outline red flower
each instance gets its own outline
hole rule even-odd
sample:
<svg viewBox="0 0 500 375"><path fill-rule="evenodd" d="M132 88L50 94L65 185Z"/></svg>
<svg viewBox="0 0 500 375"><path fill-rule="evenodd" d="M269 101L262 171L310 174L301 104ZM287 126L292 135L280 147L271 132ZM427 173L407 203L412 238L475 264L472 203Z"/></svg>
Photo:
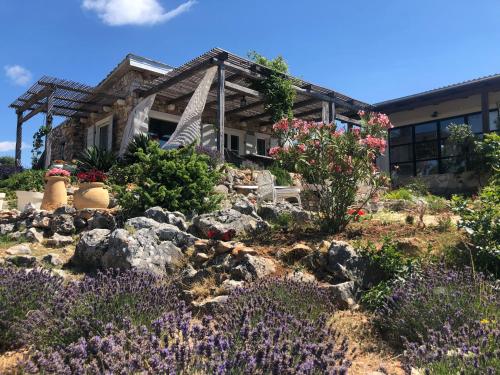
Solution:
<svg viewBox="0 0 500 375"><path fill-rule="evenodd" d="M77 178L82 182L104 182L107 180L107 176L104 172L95 170L95 169L87 172L81 172L77 174Z"/></svg>
<svg viewBox="0 0 500 375"><path fill-rule="evenodd" d="M207 233L207 237L210 239L214 239L217 236L218 232L214 230L209 230Z"/></svg>

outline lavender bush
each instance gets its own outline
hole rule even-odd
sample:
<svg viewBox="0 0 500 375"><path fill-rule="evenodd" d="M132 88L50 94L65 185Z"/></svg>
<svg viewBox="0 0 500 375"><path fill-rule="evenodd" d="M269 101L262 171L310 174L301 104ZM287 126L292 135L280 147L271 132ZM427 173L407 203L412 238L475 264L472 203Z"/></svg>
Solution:
<svg viewBox="0 0 500 375"><path fill-rule="evenodd" d="M0 351L8 349L12 349L19 345L19 332L18 327L22 325L28 314L32 311L45 307L50 308L53 304L56 297L62 290L62 279L52 275L46 271L36 269L29 272L12 268L4 268L0 267Z"/></svg>
<svg viewBox="0 0 500 375"><path fill-rule="evenodd" d="M414 275L394 289L391 297L377 310L375 322L390 343L397 347L401 347L403 343L403 337L412 342L417 342L420 338L427 339L429 330L438 330L447 323L453 331L461 326L483 319L500 320L500 302L498 289L480 274L474 274L471 269L456 270L433 266L426 269L420 274Z"/></svg>
<svg viewBox="0 0 500 375"><path fill-rule="evenodd" d="M406 372L410 375L412 367L425 369L425 373L434 374L462 374L479 375L486 374L491 375L500 373L500 336L499 323L485 319L480 322L475 322L470 325L465 325L456 330L452 330L451 325L447 322L442 329L437 331L432 330L428 331L428 339L422 342L405 343L404 365Z"/></svg>
<svg viewBox="0 0 500 375"><path fill-rule="evenodd" d="M331 306L325 296L315 285L276 280L267 280L237 291L230 296L226 306L216 311L215 318L206 315L201 320L193 319L183 303L178 303L175 310L165 314L154 322L150 328L133 326L130 320L121 321L121 327L108 323L103 334L87 338L82 338L66 347L33 354L29 363L23 364L23 371L30 373L50 373L61 374L84 373L89 374L112 373L189 374L345 374L351 362L346 358L348 349L346 340L340 340L337 334L326 327L326 313ZM299 296L305 301L296 308L285 298Z"/></svg>
<svg viewBox="0 0 500 375"><path fill-rule="evenodd" d="M95 277L86 276L82 281L69 283L59 294L56 298L53 306L49 305L34 311L20 329L21 335L27 344L34 344L38 349L63 346L75 342L80 338L103 334L105 325L111 323L120 328L124 317L128 318L135 325L148 325L164 313L176 309L179 301L177 288L167 280L148 273L136 271L118 272L109 271L105 273L100 273Z"/></svg>

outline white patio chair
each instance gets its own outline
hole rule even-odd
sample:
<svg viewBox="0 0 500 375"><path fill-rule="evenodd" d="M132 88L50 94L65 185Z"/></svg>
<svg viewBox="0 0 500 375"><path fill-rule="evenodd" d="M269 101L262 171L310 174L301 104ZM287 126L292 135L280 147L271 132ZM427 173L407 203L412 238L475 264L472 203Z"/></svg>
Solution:
<svg viewBox="0 0 500 375"><path fill-rule="evenodd" d="M274 203L292 198L296 200L299 206L302 206L300 195L301 189L297 187L289 186L275 186L275 178L270 171L265 170L259 172L256 178L256 182L257 188L256 192L259 199L263 201L270 200Z"/></svg>

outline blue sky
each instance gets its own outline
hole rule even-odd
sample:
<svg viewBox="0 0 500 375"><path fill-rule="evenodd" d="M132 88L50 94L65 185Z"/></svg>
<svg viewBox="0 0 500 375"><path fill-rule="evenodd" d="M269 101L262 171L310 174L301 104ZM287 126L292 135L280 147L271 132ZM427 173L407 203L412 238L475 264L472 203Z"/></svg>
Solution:
<svg viewBox="0 0 500 375"><path fill-rule="evenodd" d="M417 1L375 0L334 1L330 0L196 0L3 0L0 12L0 113L0 155L12 155L15 138L15 112L7 106L42 75L51 75L95 85L127 54L131 52L176 66L216 46L243 56L253 49L270 58L280 54L286 58L294 75L339 91L358 99L372 103L434 88L448 84L500 72L500 2L496 0L421 0ZM23 163L29 165L32 135L43 122L43 116L39 115L24 125Z"/></svg>

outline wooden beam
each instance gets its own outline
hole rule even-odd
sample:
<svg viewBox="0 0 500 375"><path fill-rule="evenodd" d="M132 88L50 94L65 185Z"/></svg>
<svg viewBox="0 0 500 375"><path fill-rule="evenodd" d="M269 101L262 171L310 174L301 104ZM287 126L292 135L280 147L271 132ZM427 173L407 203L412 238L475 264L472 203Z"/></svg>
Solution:
<svg viewBox="0 0 500 375"><path fill-rule="evenodd" d="M232 110L226 112L226 115L229 116L240 113L245 111L254 109L262 106L266 103L260 100L258 101L239 108L236 108Z"/></svg>
<svg viewBox="0 0 500 375"><path fill-rule="evenodd" d="M22 135L23 113L23 112L18 110L17 112L16 110L17 118L16 138L15 153L15 163L16 167L21 167L21 161Z"/></svg>
<svg viewBox="0 0 500 375"><path fill-rule="evenodd" d="M261 98L262 96L259 92L250 88L231 82L227 81L229 82L226 82L225 86L228 90L240 93L247 96L253 96L251 97Z"/></svg>
<svg viewBox="0 0 500 375"><path fill-rule="evenodd" d="M217 102L217 116L219 135L218 137L217 148L220 153L222 161L224 158L224 138L225 104L225 68L223 64L219 64L217 74L218 79Z"/></svg>
<svg viewBox="0 0 500 375"><path fill-rule="evenodd" d="M481 94L481 107L482 117L483 133L486 133L490 131L489 126L489 95L488 91L483 91Z"/></svg>
<svg viewBox="0 0 500 375"><path fill-rule="evenodd" d="M25 100L25 102L22 106L17 109L22 112L28 109L42 99L48 96L54 90L53 87L46 87L36 94L33 94L29 99Z"/></svg>
<svg viewBox="0 0 500 375"><path fill-rule="evenodd" d="M265 118L271 116L267 113L262 113L255 115L241 118L240 120L241 122L245 121L247 122ZM302 101L294 104L293 109L294 110L310 105L317 103L317 99L309 99Z"/></svg>
<svg viewBox="0 0 500 375"><path fill-rule="evenodd" d="M46 110L46 106L45 104L33 110L21 119L23 123L27 121L36 115L41 112L43 112Z"/></svg>
<svg viewBox="0 0 500 375"><path fill-rule="evenodd" d="M336 109L334 101L333 100L329 102L329 123L333 123L335 118L336 118Z"/></svg>

